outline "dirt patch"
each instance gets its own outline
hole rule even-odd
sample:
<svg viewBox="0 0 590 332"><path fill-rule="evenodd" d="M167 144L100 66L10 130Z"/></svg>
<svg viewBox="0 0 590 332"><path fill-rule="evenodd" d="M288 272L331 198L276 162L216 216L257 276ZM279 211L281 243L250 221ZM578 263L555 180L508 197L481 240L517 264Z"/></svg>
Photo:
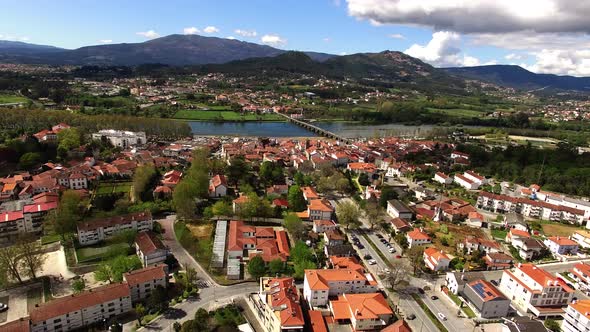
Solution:
<svg viewBox="0 0 590 332"><path fill-rule="evenodd" d="M189 230L191 232L192 236L198 239L208 239L211 237L211 233L213 232L213 224L195 225L191 224L187 224L186 226Z"/></svg>
<svg viewBox="0 0 590 332"><path fill-rule="evenodd" d="M437 236L432 240L435 247L450 253L455 253L457 248L457 244L461 243L466 238L472 236L472 237L485 239L487 236L481 229L477 228L468 227L464 225L458 225L450 223L429 222L426 227L426 230L435 234Z"/></svg>
<svg viewBox="0 0 590 332"><path fill-rule="evenodd" d="M579 228L574 226L565 225L556 223L552 223L550 224L544 224L542 225L542 229L545 235L550 236L562 236L566 237L572 235L575 231L579 230Z"/></svg>

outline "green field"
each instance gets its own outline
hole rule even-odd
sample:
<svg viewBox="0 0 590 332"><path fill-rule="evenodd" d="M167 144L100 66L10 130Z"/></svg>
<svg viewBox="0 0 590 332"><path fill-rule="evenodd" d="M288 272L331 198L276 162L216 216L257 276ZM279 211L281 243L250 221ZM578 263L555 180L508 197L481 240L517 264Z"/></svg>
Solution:
<svg viewBox="0 0 590 332"><path fill-rule="evenodd" d="M201 121L283 121L284 119L280 115L272 114L265 114L259 115L250 113L243 115L237 112L231 111L202 110L180 110L175 114L174 118L179 119Z"/></svg>
<svg viewBox="0 0 590 332"><path fill-rule="evenodd" d="M23 102L27 102L28 100L27 98L20 96L12 95L8 95L0 94L0 104L18 103Z"/></svg>
<svg viewBox="0 0 590 332"><path fill-rule="evenodd" d="M110 255L109 253L125 251L128 247L128 243L116 243L109 245L95 245L86 247L76 248L76 253L79 263L100 260Z"/></svg>
<svg viewBox="0 0 590 332"><path fill-rule="evenodd" d="M465 109L456 108L454 109L443 109L431 108L427 108L428 112L431 113L436 113L454 117L481 117L485 116L485 112L481 111Z"/></svg>
<svg viewBox="0 0 590 332"><path fill-rule="evenodd" d="M96 194L99 195L108 195L118 193L127 193L130 191L132 184L131 182L104 182L99 184L98 188L96 190Z"/></svg>

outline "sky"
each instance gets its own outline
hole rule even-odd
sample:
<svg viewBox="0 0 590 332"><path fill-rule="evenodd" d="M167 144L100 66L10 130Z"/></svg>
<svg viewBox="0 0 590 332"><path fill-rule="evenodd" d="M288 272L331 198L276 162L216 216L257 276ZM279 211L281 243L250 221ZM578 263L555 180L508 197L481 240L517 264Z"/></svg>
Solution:
<svg viewBox="0 0 590 332"><path fill-rule="evenodd" d="M590 1L586 0L249 0L217 0L213 1L183 0L0 0L3 15L0 21L0 39L25 41L30 43L50 45L71 49L89 45L140 42L172 34L194 34L236 39L268 45L282 49L323 52L342 55L362 52L401 51L438 67L483 65L492 64L516 64L534 72L590 77Z"/></svg>

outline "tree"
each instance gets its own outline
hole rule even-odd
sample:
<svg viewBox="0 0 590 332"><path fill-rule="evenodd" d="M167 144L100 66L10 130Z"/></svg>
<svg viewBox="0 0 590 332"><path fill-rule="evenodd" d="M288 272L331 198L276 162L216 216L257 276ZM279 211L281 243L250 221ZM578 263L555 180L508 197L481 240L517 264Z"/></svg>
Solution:
<svg viewBox="0 0 590 332"><path fill-rule="evenodd" d="M20 259L18 256L18 249L14 246L7 246L9 247L0 248L0 266L5 267L10 278L16 280L20 283L22 283L22 278L20 274Z"/></svg>
<svg viewBox="0 0 590 332"><path fill-rule="evenodd" d="M387 208L387 202L390 200L399 198L397 193L393 187L386 186L381 189L381 194L379 202L382 208Z"/></svg>
<svg viewBox="0 0 590 332"><path fill-rule="evenodd" d="M220 200L213 204L211 208L212 208L212 214L215 216L232 216L233 214L233 210L231 204L225 201Z"/></svg>
<svg viewBox="0 0 590 332"><path fill-rule="evenodd" d="M85 288L85 282L84 278L80 277L79 277L72 282L72 289L75 294L81 293Z"/></svg>
<svg viewBox="0 0 590 332"><path fill-rule="evenodd" d="M94 272L94 276L97 281L108 281L109 283L122 281L123 274L127 272L141 268L142 265L141 262L137 256L131 256L119 255L107 261L103 261L99 266L98 269Z"/></svg>
<svg viewBox="0 0 590 332"><path fill-rule="evenodd" d="M338 179L335 184L335 189L342 195L343 195L350 192L351 190L351 188L349 180L345 178L340 178L342 179Z"/></svg>
<svg viewBox="0 0 590 332"><path fill-rule="evenodd" d="M228 181L233 184L236 185L242 180L246 179L246 176L250 170L250 166L245 161L244 157L238 157L230 159L230 164L227 168Z"/></svg>
<svg viewBox="0 0 590 332"><path fill-rule="evenodd" d="M283 224L289 233L295 240L299 240L303 237L305 228L302 221L296 214L290 213L284 217L284 221Z"/></svg>
<svg viewBox="0 0 590 332"><path fill-rule="evenodd" d="M23 169L29 169L36 165L40 163L41 159L41 155L37 152L27 152L20 157L19 162L19 166Z"/></svg>
<svg viewBox="0 0 590 332"><path fill-rule="evenodd" d="M299 186L303 186L305 183L304 177L303 173L302 173L298 171L298 172L295 173L293 177L295 184Z"/></svg>
<svg viewBox="0 0 590 332"><path fill-rule="evenodd" d="M397 234L394 237L395 240L402 249L403 250L408 248L409 244L407 240L406 234L401 232Z"/></svg>
<svg viewBox="0 0 590 332"><path fill-rule="evenodd" d="M255 279L258 279L265 275L266 271L266 268L264 260L259 256L253 256L255 257L251 258L247 266L249 274Z"/></svg>
<svg viewBox="0 0 590 332"><path fill-rule="evenodd" d="M183 289L188 291L192 291L193 286L197 279L197 273L195 269L187 266L185 272L180 279L180 284L182 285Z"/></svg>
<svg viewBox="0 0 590 332"><path fill-rule="evenodd" d="M284 262L280 260L282 259L277 258L269 262L269 270L272 275L280 275L282 272L284 268Z"/></svg>
<svg viewBox="0 0 590 332"><path fill-rule="evenodd" d="M80 196L75 190L67 190L62 193L58 207L55 212L50 214L49 222L52 223L57 234L59 234L62 240L65 241L68 234L73 234L76 230L78 221L81 220L80 206L81 200Z"/></svg>
<svg viewBox="0 0 590 332"><path fill-rule="evenodd" d="M332 178L324 177L320 177L317 183L316 188L318 192L326 194L334 190L335 188L335 183L330 179Z"/></svg>
<svg viewBox="0 0 590 332"><path fill-rule="evenodd" d="M199 308L195 313L193 323L193 331L208 331L209 329L209 314L205 309L201 308Z"/></svg>
<svg viewBox="0 0 590 332"><path fill-rule="evenodd" d="M413 268L413 274L417 276L422 270L424 265L423 256L424 248L420 246L414 246L407 251L406 254L409 260L410 264Z"/></svg>
<svg viewBox="0 0 590 332"><path fill-rule="evenodd" d="M348 201L346 202L340 202L336 207L336 215L338 219L339 223L345 226L347 230L351 227L357 227L361 225L360 219L360 211L357 205L354 202Z"/></svg>
<svg viewBox="0 0 590 332"><path fill-rule="evenodd" d="M29 277L35 279L37 278L37 273L41 269L46 258L45 254L42 250L42 246L40 242L29 236L26 236L19 239L16 246L17 250L17 254L20 258L22 267L26 272Z"/></svg>
<svg viewBox="0 0 590 332"><path fill-rule="evenodd" d="M548 329L554 332L558 332L562 330L561 329L560 324L556 321L552 319L548 319L546 320L545 321L544 326Z"/></svg>
<svg viewBox="0 0 590 332"><path fill-rule="evenodd" d="M57 146L58 155L63 158L67 155L67 152L79 147L82 143L82 136L80 131L78 128L72 127L73 128L62 129L58 134L58 148Z"/></svg>
<svg viewBox="0 0 590 332"><path fill-rule="evenodd" d="M295 245L291 248L290 252L290 256L294 263L300 262L304 260L312 260L313 254L309 247L303 241L299 240L300 241L296 241Z"/></svg>
<svg viewBox="0 0 590 332"><path fill-rule="evenodd" d="M176 332L180 332L182 327L181 323L180 323L177 321L176 320L173 324L173 330Z"/></svg>
<svg viewBox="0 0 590 332"><path fill-rule="evenodd" d="M411 273L411 269L405 261L397 260L393 262L391 267L388 272L384 274L384 279L389 285L389 287L395 290L400 286L409 281L410 273Z"/></svg>
<svg viewBox="0 0 590 332"><path fill-rule="evenodd" d="M164 311L168 307L168 303L167 292L165 288L161 286L156 286L151 292L149 297L147 299L146 303L148 308L156 310L160 312Z"/></svg>
<svg viewBox="0 0 590 332"><path fill-rule="evenodd" d="M146 312L147 312L145 307L140 303L139 303L135 306L134 310L136 314L138 322L139 325L142 326L142 318L145 316Z"/></svg>
<svg viewBox="0 0 590 332"><path fill-rule="evenodd" d="M383 209L379 204L377 200L373 199L369 199L366 204L364 209L367 219L371 226L372 230L376 224L377 225L381 224L382 220L383 213Z"/></svg>
<svg viewBox="0 0 590 332"><path fill-rule="evenodd" d="M108 263L109 262L102 262L94 272L94 277L96 281L99 281L112 283L113 281L113 272L111 268Z"/></svg>
<svg viewBox="0 0 590 332"><path fill-rule="evenodd" d="M304 210L307 208L307 204L304 197L300 187L298 185L294 185L289 188L288 195L288 199L289 207L294 211L299 212Z"/></svg>
<svg viewBox="0 0 590 332"><path fill-rule="evenodd" d="M313 261L305 259L294 264L294 272L293 277L296 279L303 279L305 274L305 270L310 269L315 269L317 268L316 264Z"/></svg>
<svg viewBox="0 0 590 332"><path fill-rule="evenodd" d="M109 242L114 243L127 243L130 249L134 246L135 240L137 236L137 231L133 229L127 229L121 231L117 233L110 239L109 238Z"/></svg>
<svg viewBox="0 0 590 332"><path fill-rule="evenodd" d="M368 175L365 173L361 173L358 178L358 181L361 186L368 186L370 184L370 180Z"/></svg>
<svg viewBox="0 0 590 332"><path fill-rule="evenodd" d="M157 175L157 170L153 164L147 164L137 168L133 176L133 190L132 192L135 202L140 202L152 197L151 195L151 191L148 190L153 182Z"/></svg>

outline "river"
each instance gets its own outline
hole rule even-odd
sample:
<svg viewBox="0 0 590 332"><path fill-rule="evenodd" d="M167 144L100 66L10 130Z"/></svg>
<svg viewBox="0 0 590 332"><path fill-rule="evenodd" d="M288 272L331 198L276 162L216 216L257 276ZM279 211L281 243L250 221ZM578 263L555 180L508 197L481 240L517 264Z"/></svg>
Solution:
<svg viewBox="0 0 590 332"><path fill-rule="evenodd" d="M194 135L199 136L247 136L270 137L312 137L317 135L294 124L286 122L222 122L190 121L189 124ZM421 126L397 124L369 125L356 123L342 122L327 122L319 121L312 124L339 135L350 138L363 137L372 137L376 135L383 136L401 136L405 135L418 136L423 136L437 126L431 125L419 125Z"/></svg>

